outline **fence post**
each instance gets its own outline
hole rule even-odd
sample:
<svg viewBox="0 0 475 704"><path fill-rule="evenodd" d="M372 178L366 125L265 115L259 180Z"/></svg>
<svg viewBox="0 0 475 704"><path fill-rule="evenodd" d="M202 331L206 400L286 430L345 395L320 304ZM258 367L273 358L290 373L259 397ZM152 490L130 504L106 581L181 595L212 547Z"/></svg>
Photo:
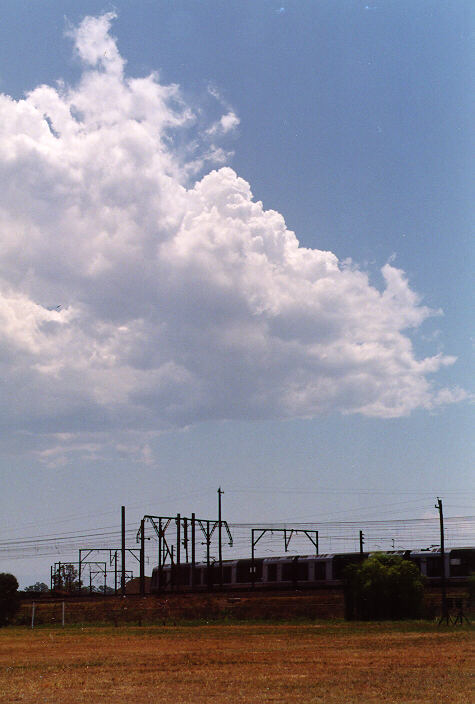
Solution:
<svg viewBox="0 0 475 704"><path fill-rule="evenodd" d="M32 611L31 622L31 626L32 630L34 628L35 612L36 605L35 602L32 602Z"/></svg>

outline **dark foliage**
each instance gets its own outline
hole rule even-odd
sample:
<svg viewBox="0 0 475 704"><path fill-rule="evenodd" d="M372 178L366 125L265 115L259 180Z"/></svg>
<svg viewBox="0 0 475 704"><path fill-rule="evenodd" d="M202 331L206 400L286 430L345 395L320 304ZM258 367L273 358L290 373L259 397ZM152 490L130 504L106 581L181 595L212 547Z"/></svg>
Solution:
<svg viewBox="0 0 475 704"><path fill-rule="evenodd" d="M79 591L78 571L73 563L62 563L57 568L53 576L53 590L56 592L66 592L71 593Z"/></svg>
<svg viewBox="0 0 475 704"><path fill-rule="evenodd" d="M475 605L475 573L471 573L468 579L467 588L469 600L469 602L471 606Z"/></svg>
<svg viewBox="0 0 475 704"><path fill-rule="evenodd" d="M370 620L393 620L407 618L419 618L422 614L424 585L423 580L416 565L410 561L398 555L377 553L358 565L351 565L346 569L345 602L345 615L347 619Z"/></svg>
<svg viewBox="0 0 475 704"><path fill-rule="evenodd" d="M48 585L43 582L36 582L35 584L28 586L23 590L26 592L41 593L45 593L49 591L49 589Z"/></svg>
<svg viewBox="0 0 475 704"><path fill-rule="evenodd" d="M8 624L17 611L20 605L18 590L18 582L14 575L7 573L0 573L0 626L4 626Z"/></svg>

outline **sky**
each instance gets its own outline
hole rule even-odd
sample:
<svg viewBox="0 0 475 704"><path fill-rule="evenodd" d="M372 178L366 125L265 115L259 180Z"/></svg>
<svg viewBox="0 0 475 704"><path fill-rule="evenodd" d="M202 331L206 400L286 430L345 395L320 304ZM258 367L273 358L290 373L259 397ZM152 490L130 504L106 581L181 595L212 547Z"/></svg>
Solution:
<svg viewBox="0 0 475 704"><path fill-rule="evenodd" d="M223 516L232 524L349 522L351 535L362 522L436 518L435 497L442 496L447 517L473 515L472 271L470 142L470 2L330 0L310 2L160 0L135 2L0 0L0 473L0 570L16 573L22 584L47 580L52 562L73 558L60 541L116 541L122 504L132 533L143 514L217 516L217 487L223 487ZM473 532L460 530L452 540L473 544ZM241 524L241 548L250 540Z"/></svg>

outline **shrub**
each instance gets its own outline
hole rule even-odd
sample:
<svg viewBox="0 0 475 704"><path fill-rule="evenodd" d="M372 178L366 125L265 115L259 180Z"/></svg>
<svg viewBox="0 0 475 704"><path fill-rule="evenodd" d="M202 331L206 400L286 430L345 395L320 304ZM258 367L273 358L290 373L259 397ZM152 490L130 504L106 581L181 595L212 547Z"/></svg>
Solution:
<svg viewBox="0 0 475 704"><path fill-rule="evenodd" d="M422 613L424 587L422 578L416 565L410 561L398 555L380 553L376 553L360 564L350 565L346 571L345 604L345 614L347 619L377 620L411 618L419 618Z"/></svg>
<svg viewBox="0 0 475 704"><path fill-rule="evenodd" d="M28 592L39 593L45 593L49 591L49 589L48 585L43 582L37 582L32 585L25 587L24 591L30 593Z"/></svg>
<svg viewBox="0 0 475 704"><path fill-rule="evenodd" d="M467 587L469 602L469 604L472 608L475 604L475 573L471 573L468 578Z"/></svg>
<svg viewBox="0 0 475 704"><path fill-rule="evenodd" d="M7 573L0 573L0 626L7 625L15 614L19 607L18 582L14 575Z"/></svg>

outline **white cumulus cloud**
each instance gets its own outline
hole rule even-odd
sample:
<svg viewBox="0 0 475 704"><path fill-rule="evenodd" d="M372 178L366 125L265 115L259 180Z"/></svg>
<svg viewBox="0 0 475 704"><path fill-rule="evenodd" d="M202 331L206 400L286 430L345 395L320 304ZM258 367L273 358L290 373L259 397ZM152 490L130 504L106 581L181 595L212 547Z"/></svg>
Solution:
<svg viewBox="0 0 475 704"><path fill-rule="evenodd" d="M214 135L225 134L237 128L240 123L240 118L232 111L230 111L225 114L207 130L207 134Z"/></svg>
<svg viewBox="0 0 475 704"><path fill-rule="evenodd" d="M333 253L302 247L281 216L254 200L249 184L226 165L190 182L195 167L213 158L203 145L203 154L176 148L176 137L194 123L194 114L175 85L162 85L157 74L137 78L126 76L125 63L110 32L112 13L98 18L88 17L70 33L84 70L78 85L39 86L20 101L0 95L0 364L1 377L0 421L3 427L42 433L102 432L125 428L137 431L181 427L207 419L310 417L323 412L361 413L370 416L395 417L464 398L463 390L434 389L427 377L455 359L440 355L418 360L407 332L433 314L411 289L403 272L390 264L383 266L384 287L379 291L359 268L340 262ZM216 139L238 126L239 118L229 110L207 130ZM226 152L215 147L215 165Z"/></svg>

